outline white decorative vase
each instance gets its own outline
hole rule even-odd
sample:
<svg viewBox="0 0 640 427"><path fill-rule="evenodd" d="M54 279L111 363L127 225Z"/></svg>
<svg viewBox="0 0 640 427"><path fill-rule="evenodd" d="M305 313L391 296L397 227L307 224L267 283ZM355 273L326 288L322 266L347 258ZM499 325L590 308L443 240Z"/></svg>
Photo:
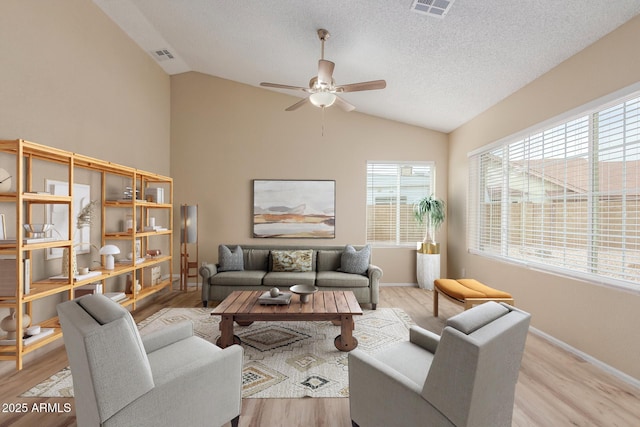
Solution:
<svg viewBox="0 0 640 427"><path fill-rule="evenodd" d="M63 248L62 265L62 276L68 277L70 276L69 271L69 258L70 248ZM75 277L78 273L76 253L74 248L71 248L72 260L72 272L71 276Z"/></svg>
<svg viewBox="0 0 640 427"><path fill-rule="evenodd" d="M0 324L0 328L8 333L6 339L17 339L17 332L16 316L15 309L11 308L10 310L10 314L1 320ZM24 313L22 317L22 325L21 332L28 327L31 321L30 316Z"/></svg>

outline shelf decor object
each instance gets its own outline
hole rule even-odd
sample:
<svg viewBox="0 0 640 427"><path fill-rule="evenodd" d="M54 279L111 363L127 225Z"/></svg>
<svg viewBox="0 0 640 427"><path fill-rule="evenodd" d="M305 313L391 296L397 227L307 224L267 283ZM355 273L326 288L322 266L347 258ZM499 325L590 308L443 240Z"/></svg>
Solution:
<svg viewBox="0 0 640 427"><path fill-rule="evenodd" d="M0 240L2 240L6 239L6 229L5 216L4 214L0 214Z"/></svg>
<svg viewBox="0 0 640 427"><path fill-rule="evenodd" d="M188 205L184 204L180 206L181 218L180 232L181 252L180 290L184 291L188 291L188 279L196 277L196 288L197 290L198 264L198 205ZM195 247L195 261L190 260L189 247ZM195 268L195 272L190 271Z"/></svg>
<svg viewBox="0 0 640 427"><path fill-rule="evenodd" d="M69 257L71 257L71 276L75 276L78 275L77 259L75 247L69 248L63 248L62 264L61 262L62 268L62 276L66 277L70 277L69 266Z"/></svg>
<svg viewBox="0 0 640 427"><path fill-rule="evenodd" d="M2 168L0 168L0 193L5 193L10 192L12 183L12 177L9 172Z"/></svg>
<svg viewBox="0 0 640 427"><path fill-rule="evenodd" d="M99 251L100 255L106 255L105 260L105 270L115 270L115 260L113 255L120 253L120 249L114 245L106 245L101 247Z"/></svg>
<svg viewBox="0 0 640 427"><path fill-rule="evenodd" d="M47 237L46 234L53 228L53 224L24 224L25 232L29 233L29 237L36 239L39 239Z"/></svg>
<svg viewBox="0 0 640 427"><path fill-rule="evenodd" d="M69 210L66 206L52 203L46 213L47 222L53 224L52 235L60 238L68 236L73 241L76 255L90 253L90 233L89 228L84 225L81 216L85 208L89 205L91 205L90 186L85 184L74 183L72 187L73 201L73 215L69 219ZM68 196L69 192L69 182L46 179L45 184L47 190L51 195ZM54 247L48 250L46 254L46 259L55 259L63 256L62 249ZM71 229L69 223L71 218Z"/></svg>
<svg viewBox="0 0 640 427"><path fill-rule="evenodd" d="M31 321L30 317L26 314L22 316L22 326L19 329L18 327L16 317L16 313L14 308L11 308L9 315L2 319L0 323L0 328L6 332L7 332L6 339L11 340L15 340L17 336L18 329L22 332L19 332L22 334L24 330L28 327Z"/></svg>

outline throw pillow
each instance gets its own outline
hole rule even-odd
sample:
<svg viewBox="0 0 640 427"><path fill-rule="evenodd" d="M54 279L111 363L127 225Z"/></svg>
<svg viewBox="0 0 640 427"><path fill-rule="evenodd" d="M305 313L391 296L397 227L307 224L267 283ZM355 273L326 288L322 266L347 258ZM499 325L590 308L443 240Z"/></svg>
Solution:
<svg viewBox="0 0 640 427"><path fill-rule="evenodd" d="M238 244L233 251L225 245L219 245L219 266L218 271L243 271L244 269L243 253L242 249Z"/></svg>
<svg viewBox="0 0 640 427"><path fill-rule="evenodd" d="M326 271L339 271L341 264L342 249L337 249L335 250L318 250L317 257L317 272Z"/></svg>
<svg viewBox="0 0 640 427"><path fill-rule="evenodd" d="M358 251L352 245L347 245L341 256L341 264L340 271L348 273L359 274L365 274L367 273L370 261L371 249L369 245L367 245Z"/></svg>
<svg viewBox="0 0 640 427"><path fill-rule="evenodd" d="M272 271L277 272L307 272L312 271L312 260L313 250L292 250L288 251L284 250L271 250L272 260L272 265L273 263Z"/></svg>

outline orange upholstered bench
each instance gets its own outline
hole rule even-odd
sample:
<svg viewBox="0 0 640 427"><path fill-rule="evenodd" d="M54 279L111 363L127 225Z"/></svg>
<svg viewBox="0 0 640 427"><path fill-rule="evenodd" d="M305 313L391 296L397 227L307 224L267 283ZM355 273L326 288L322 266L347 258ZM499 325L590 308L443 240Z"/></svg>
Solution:
<svg viewBox="0 0 640 427"><path fill-rule="evenodd" d="M438 298L440 294L456 304L463 305L465 310L469 309L474 305L483 303L489 301L499 301L514 305L514 299L509 293L492 288L481 283L474 279L436 279L434 282L434 293L433 306L434 316L438 317Z"/></svg>

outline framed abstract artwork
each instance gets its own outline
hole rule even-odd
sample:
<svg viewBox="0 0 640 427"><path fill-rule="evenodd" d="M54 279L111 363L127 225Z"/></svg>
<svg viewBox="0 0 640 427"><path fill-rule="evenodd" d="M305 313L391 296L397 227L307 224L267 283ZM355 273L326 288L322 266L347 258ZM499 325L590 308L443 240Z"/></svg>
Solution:
<svg viewBox="0 0 640 427"><path fill-rule="evenodd" d="M312 238L326 239L335 238L335 180L253 180L253 237L260 238Z"/></svg>

